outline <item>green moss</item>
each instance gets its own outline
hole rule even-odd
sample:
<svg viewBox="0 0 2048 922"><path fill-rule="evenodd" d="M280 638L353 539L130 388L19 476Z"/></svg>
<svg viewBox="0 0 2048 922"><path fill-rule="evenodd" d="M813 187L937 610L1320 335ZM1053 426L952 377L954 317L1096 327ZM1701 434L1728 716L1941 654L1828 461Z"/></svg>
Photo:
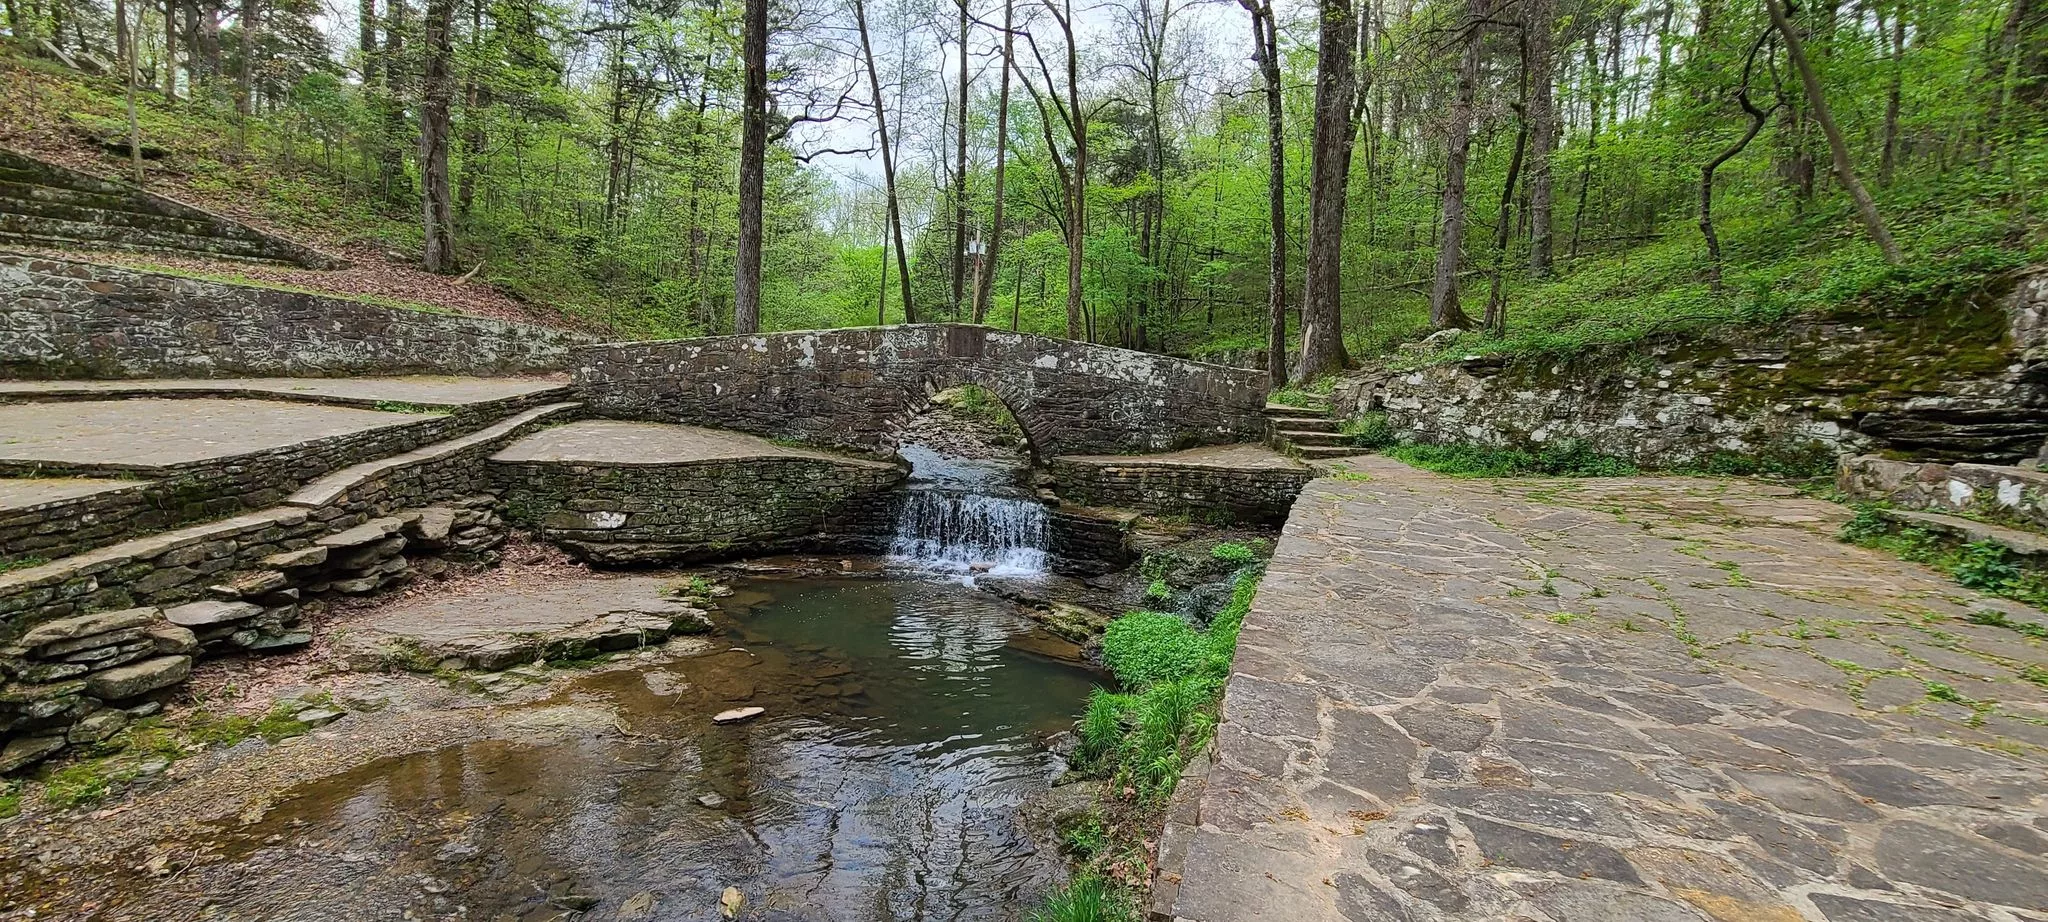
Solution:
<svg viewBox="0 0 2048 922"><path fill-rule="evenodd" d="M1417 467L1454 476L1477 477L1561 476L1572 477L1630 476L1638 471L1629 461L1597 453L1581 441L1566 441L1535 452L1462 443L1440 444L1405 443L1390 447L1385 452L1388 456Z"/></svg>

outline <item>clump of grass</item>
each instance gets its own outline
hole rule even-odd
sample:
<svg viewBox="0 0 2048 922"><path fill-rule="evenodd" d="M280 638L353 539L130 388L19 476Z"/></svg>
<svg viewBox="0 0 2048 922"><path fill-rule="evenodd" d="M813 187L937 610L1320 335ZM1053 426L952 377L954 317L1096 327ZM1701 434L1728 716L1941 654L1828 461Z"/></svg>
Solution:
<svg viewBox="0 0 2048 922"><path fill-rule="evenodd" d="M20 784L17 782L0 780L0 820L7 820L20 814L22 795Z"/></svg>
<svg viewBox="0 0 2048 922"><path fill-rule="evenodd" d="M1116 677L1128 687L1140 688L1157 683L1174 681L1192 674L1206 665L1210 650L1208 639L1176 615L1140 610L1110 623L1103 637L1103 659Z"/></svg>
<svg viewBox="0 0 2048 922"><path fill-rule="evenodd" d="M2034 638L2048 640L2048 625L2037 622L2011 620L2004 612L1991 609L1980 609L1971 612L1966 618L1971 623L2010 629Z"/></svg>
<svg viewBox="0 0 2048 922"><path fill-rule="evenodd" d="M1135 913L1128 898L1105 879L1094 875L1085 875L1078 878L1049 900L1032 915L1033 922L1126 922L1135 918Z"/></svg>
<svg viewBox="0 0 2048 922"><path fill-rule="evenodd" d="M1631 476L1638 472L1636 466L1626 460L1598 453L1582 441L1570 440L1533 452L1518 449L1489 447L1467 443L1433 444L1405 443L1388 447L1384 453L1413 466L1453 476L1482 477L1554 476L1577 477L1606 477Z"/></svg>
<svg viewBox="0 0 2048 922"><path fill-rule="evenodd" d="M1397 443L1397 435L1386 413L1374 411L1345 421L1339 430L1351 446L1371 450L1382 449Z"/></svg>
<svg viewBox="0 0 2048 922"><path fill-rule="evenodd" d="M1165 603L1171 601L1174 593L1172 587L1163 579L1154 579L1148 585L1144 593L1145 600L1152 603Z"/></svg>

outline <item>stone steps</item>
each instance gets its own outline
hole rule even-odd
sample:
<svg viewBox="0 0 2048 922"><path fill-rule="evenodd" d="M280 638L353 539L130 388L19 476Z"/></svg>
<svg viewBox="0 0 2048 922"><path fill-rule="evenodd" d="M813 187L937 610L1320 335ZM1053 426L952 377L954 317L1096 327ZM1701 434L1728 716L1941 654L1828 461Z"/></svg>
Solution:
<svg viewBox="0 0 2048 922"><path fill-rule="evenodd" d="M1343 445L1349 437L1340 432L1326 430L1322 431L1284 429L1275 431L1275 438L1299 447Z"/></svg>
<svg viewBox="0 0 2048 922"><path fill-rule="evenodd" d="M313 268L333 268L345 263L229 217L216 214L157 193L0 148L0 243L41 247L184 253L234 260L298 265Z"/></svg>
<svg viewBox="0 0 2048 922"><path fill-rule="evenodd" d="M1325 417L1274 417L1269 419L1270 424L1278 431L1301 432L1336 432L1340 430L1340 425L1336 420Z"/></svg>
<svg viewBox="0 0 2048 922"><path fill-rule="evenodd" d="M167 215L132 209L53 201L37 198L19 198L0 194L0 214L56 221L65 221L203 238L244 241L260 247L261 239L244 229L214 221Z"/></svg>
<svg viewBox="0 0 2048 922"><path fill-rule="evenodd" d="M1303 459L1309 460L1352 457L1368 453L1367 451L1354 446L1340 445L1296 445L1291 448L1292 453Z"/></svg>
<svg viewBox="0 0 2048 922"><path fill-rule="evenodd" d="M1304 405L1293 405L1267 402L1264 406L1264 412L1270 417L1300 416L1314 414L1327 414L1331 406L1325 401L1319 401Z"/></svg>
<svg viewBox="0 0 2048 922"><path fill-rule="evenodd" d="M91 223L0 211L0 241L22 244L146 251L170 251L249 261L280 262L267 253L263 244L243 239L132 228L124 228L110 235L108 227Z"/></svg>
<svg viewBox="0 0 2048 922"><path fill-rule="evenodd" d="M149 215L190 219L191 214L168 204L161 204L129 195L76 188L46 185L32 181L0 179L0 203L10 207L15 203L31 202L57 204Z"/></svg>

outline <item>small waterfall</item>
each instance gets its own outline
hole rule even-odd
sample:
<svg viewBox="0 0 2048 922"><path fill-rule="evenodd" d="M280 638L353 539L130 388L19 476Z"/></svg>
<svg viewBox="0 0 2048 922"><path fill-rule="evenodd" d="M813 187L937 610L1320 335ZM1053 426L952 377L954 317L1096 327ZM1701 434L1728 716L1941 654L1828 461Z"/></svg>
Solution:
<svg viewBox="0 0 2048 922"><path fill-rule="evenodd" d="M912 462L911 486L904 498L890 550L891 557L920 568L966 574L985 572L1001 575L1033 576L1045 572L1049 527L1045 508L1018 485L1020 471L1009 466L949 457L918 445L905 445L902 454Z"/></svg>
<svg viewBox="0 0 2048 922"><path fill-rule="evenodd" d="M928 569L965 573L984 571L1002 575L1034 575L1044 572L1048 527L1044 506L1029 499L943 489L912 489L905 497L890 550L892 556Z"/></svg>

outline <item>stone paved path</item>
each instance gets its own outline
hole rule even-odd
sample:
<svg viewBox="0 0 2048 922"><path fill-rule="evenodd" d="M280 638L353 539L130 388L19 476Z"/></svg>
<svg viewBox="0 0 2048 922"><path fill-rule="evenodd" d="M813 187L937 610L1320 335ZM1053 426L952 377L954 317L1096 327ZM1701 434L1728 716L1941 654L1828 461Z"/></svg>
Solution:
<svg viewBox="0 0 2048 922"><path fill-rule="evenodd" d="M154 394L269 397L364 405L395 402L437 407L461 406L567 388L565 379L540 377L487 378L419 375L351 378L263 378L161 379L101 381L0 381L0 400L39 400L105 396L146 396Z"/></svg>
<svg viewBox="0 0 2048 922"><path fill-rule="evenodd" d="M1134 466L1203 469L1267 471L1290 471L1304 469L1303 464L1262 444L1230 444L1194 448L1177 451L1134 455L1082 455L1062 456L1062 460Z"/></svg>
<svg viewBox="0 0 2048 922"><path fill-rule="evenodd" d="M378 428L417 422L421 415L277 401L202 398L196 399L136 399L0 405L0 462L42 462L133 470L149 470L220 459Z"/></svg>
<svg viewBox="0 0 2048 922"><path fill-rule="evenodd" d="M1552 920L1556 922L2048 920L2048 648L2014 629L1969 621L1980 610L2040 623L2041 612L1971 594L1937 573L1831 539L1845 510L1762 484L1686 478L1503 482L1441 478L1373 457L1312 484L1296 506L1244 629L1172 914L1187 920Z"/></svg>
<svg viewBox="0 0 2048 922"><path fill-rule="evenodd" d="M602 420L588 420L545 429L519 440L493 456L493 461L585 463L610 465L671 464L699 461L784 457L797 457L888 466L880 462L867 462L840 455L777 443L765 438L727 430L671 424Z"/></svg>

